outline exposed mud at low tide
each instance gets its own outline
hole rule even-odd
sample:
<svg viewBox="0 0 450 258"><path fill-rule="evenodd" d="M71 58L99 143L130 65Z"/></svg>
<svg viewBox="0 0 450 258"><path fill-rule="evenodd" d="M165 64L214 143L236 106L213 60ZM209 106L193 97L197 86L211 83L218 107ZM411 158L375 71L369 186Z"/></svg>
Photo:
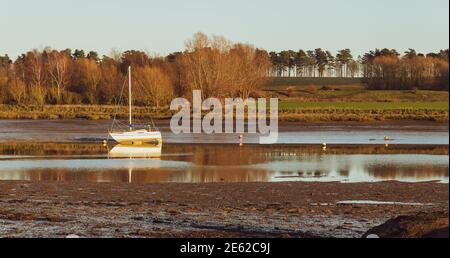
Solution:
<svg viewBox="0 0 450 258"><path fill-rule="evenodd" d="M435 183L404 183L394 182L349 184L331 183L228 183L206 184L169 184L81 183L73 182L69 183L8 181L2 181L0 185L0 237L64 237L73 234L83 237L360 237L368 230L390 219L400 215L443 210L448 210L448 185ZM382 202L426 203L431 205L416 206L354 203L338 204L346 200L374 200Z"/></svg>

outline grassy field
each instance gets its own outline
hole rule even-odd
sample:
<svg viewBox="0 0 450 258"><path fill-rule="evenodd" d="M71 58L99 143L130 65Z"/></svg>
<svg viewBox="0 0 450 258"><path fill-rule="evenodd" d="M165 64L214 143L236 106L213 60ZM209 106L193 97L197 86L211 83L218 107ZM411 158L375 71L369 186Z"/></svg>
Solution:
<svg viewBox="0 0 450 258"><path fill-rule="evenodd" d="M386 121L432 121L444 123L449 121L449 114L448 110L399 109L384 110L376 109L369 109L363 110L353 109L316 108L312 109L287 109L279 111L279 121L302 122L363 122Z"/></svg>
<svg viewBox="0 0 450 258"><path fill-rule="evenodd" d="M316 87L312 89L308 89L308 87L304 86L288 87L290 86L278 87L280 89L266 89L260 93L270 97L276 97L282 100L309 102L448 102L449 97L449 93L444 91L439 91L419 90L415 91L411 90L382 90L374 91L365 89L364 85L342 85L324 88Z"/></svg>
<svg viewBox="0 0 450 258"><path fill-rule="evenodd" d="M413 90L373 91L367 90L361 79L343 78L278 78L273 81L260 94L280 99L279 105L280 119L287 121L362 121L407 120L422 120L444 122L448 122L449 104L449 93L442 91Z"/></svg>

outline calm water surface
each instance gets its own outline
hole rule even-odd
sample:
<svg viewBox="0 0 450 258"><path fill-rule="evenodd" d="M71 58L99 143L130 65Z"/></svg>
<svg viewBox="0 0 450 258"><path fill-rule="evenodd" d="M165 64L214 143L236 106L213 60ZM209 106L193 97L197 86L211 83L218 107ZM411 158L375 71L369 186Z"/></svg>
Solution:
<svg viewBox="0 0 450 258"><path fill-rule="evenodd" d="M279 144L320 144L324 142L331 144L384 144L384 136L389 136L392 140L389 144L449 144L449 131L448 124L441 124L422 122L409 122L407 123L381 123L365 124L361 123L313 124L296 124L282 123L279 127ZM21 120L0 120L0 141L33 141L62 142L102 140L105 138L110 125L110 121L64 120L47 121ZM156 124L162 132L165 143L208 143L212 144L229 143L235 143L239 140L236 135L224 134L209 135L205 134L193 134L175 135L171 133L168 120ZM258 143L259 137L255 135L245 135L245 143Z"/></svg>
<svg viewBox="0 0 450 258"><path fill-rule="evenodd" d="M110 125L109 121L60 120L56 121L0 120L0 180L86 181L93 182L134 182L138 183L161 182L255 182L307 181L367 182L393 180L410 182L437 181L445 183L449 182L448 125L432 123L421 123L331 124L281 124L278 144L269 146L256 145L257 136L245 135L245 147L236 146L239 138L235 135L174 135L170 132L167 121L157 124L163 133L164 143L161 151L156 156L154 147L144 147L123 149L112 146L106 147L99 143L105 138L105 133ZM326 151L322 150L321 145L324 141L329 144ZM384 136L388 136L393 140L384 142ZM151 156L157 158L141 158Z"/></svg>
<svg viewBox="0 0 450 258"><path fill-rule="evenodd" d="M241 148L230 144L164 144L160 158L137 158L142 152L142 147L138 147L134 154L132 149L121 158L109 155L114 150L113 146L105 147L100 144L39 144L9 143L11 144L0 144L0 180L68 181L111 182L131 182L135 183L168 182L195 183L204 182L261 182L308 181L370 182L392 180L411 182L434 181L449 183L449 165L448 146L405 146L393 145L389 146L369 145L362 146L354 145L332 145L324 152L319 145L294 145L290 146L280 145L271 146L247 145ZM148 147L149 154L154 151L152 147Z"/></svg>

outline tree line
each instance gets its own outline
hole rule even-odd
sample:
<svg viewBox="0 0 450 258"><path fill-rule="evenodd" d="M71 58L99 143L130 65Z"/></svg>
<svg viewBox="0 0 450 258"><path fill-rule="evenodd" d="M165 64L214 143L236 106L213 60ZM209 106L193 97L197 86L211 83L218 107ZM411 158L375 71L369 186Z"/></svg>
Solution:
<svg viewBox="0 0 450 258"><path fill-rule="evenodd" d="M256 48L248 44L234 43L221 36L209 36L202 33L197 33L187 41L184 52L176 52L164 57L154 57L142 51L131 50L121 53L114 51L109 55L100 57L97 52L78 50L57 50L49 48L29 51L12 60L6 55L0 57L0 103L26 105L63 104L102 104L111 105L119 102L122 96L126 98L127 94L121 94L126 81L127 70L130 65L133 69L134 99L136 105L143 105L159 107L167 105L175 97L190 97L193 89L200 89L204 97L240 97L245 99L252 95L257 96L258 91L273 77L282 76L309 77L363 77L370 89L433 89L448 90L448 49L425 55L410 49L402 56L395 50L384 49L371 51L355 59L349 49L339 50L335 56L329 51L320 49L310 50L271 52Z"/></svg>
<svg viewBox="0 0 450 258"><path fill-rule="evenodd" d="M272 77L362 77L370 89L378 90L409 89L422 89L445 90L449 90L449 49L443 50L437 53L430 53L426 54L418 53L413 49L409 49L402 55L394 49L377 49L364 54L355 59L352 54L350 49L339 50L335 56L329 51L318 48L314 50L300 51L286 50L279 52L270 52L269 55L272 65L269 74Z"/></svg>
<svg viewBox="0 0 450 258"><path fill-rule="evenodd" d="M202 33L198 33L186 42L186 51L173 53L165 57L153 57L145 52L132 50L121 53L114 52L109 56L99 57L98 53L93 51L86 53L82 50L58 50L47 48L40 50L33 50L21 55L14 61L7 56L0 57L0 103L26 105L63 104L115 104L121 100L126 100L127 95L123 91L126 80L128 67L132 66L134 96L133 100L136 105L144 105L158 107L168 105L174 97L191 97L193 89L201 89L204 98L211 97L236 97L247 98L252 94L258 91L268 81L267 72L271 65L264 51L259 50L248 44L234 43L220 36L210 37Z"/></svg>
<svg viewBox="0 0 450 258"><path fill-rule="evenodd" d="M438 53L430 53L426 55L417 52L413 49L409 49L402 57L395 49L385 49L377 50L365 54L361 59L361 63L363 68L363 76L368 85L369 89L382 90L401 89L399 90L413 89L449 90L449 50L442 50Z"/></svg>
<svg viewBox="0 0 450 258"><path fill-rule="evenodd" d="M296 51L290 50L286 50L279 52L270 52L269 54L272 64L272 68L269 74L273 77L359 77L360 65L358 61L354 59L350 49L339 50L335 57L330 51L317 48L318 49L305 51L303 50Z"/></svg>

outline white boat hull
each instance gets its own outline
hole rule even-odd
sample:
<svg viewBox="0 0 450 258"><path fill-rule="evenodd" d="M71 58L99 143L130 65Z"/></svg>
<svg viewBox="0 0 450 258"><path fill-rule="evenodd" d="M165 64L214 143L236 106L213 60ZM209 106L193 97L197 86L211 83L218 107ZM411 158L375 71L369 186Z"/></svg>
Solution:
<svg viewBox="0 0 450 258"><path fill-rule="evenodd" d="M141 145L143 144L154 143L158 143L162 142L162 137L160 132L159 131L151 132L144 130L140 130L142 131L134 131L115 133L114 132L110 133L111 138L115 140L117 142L121 144Z"/></svg>

